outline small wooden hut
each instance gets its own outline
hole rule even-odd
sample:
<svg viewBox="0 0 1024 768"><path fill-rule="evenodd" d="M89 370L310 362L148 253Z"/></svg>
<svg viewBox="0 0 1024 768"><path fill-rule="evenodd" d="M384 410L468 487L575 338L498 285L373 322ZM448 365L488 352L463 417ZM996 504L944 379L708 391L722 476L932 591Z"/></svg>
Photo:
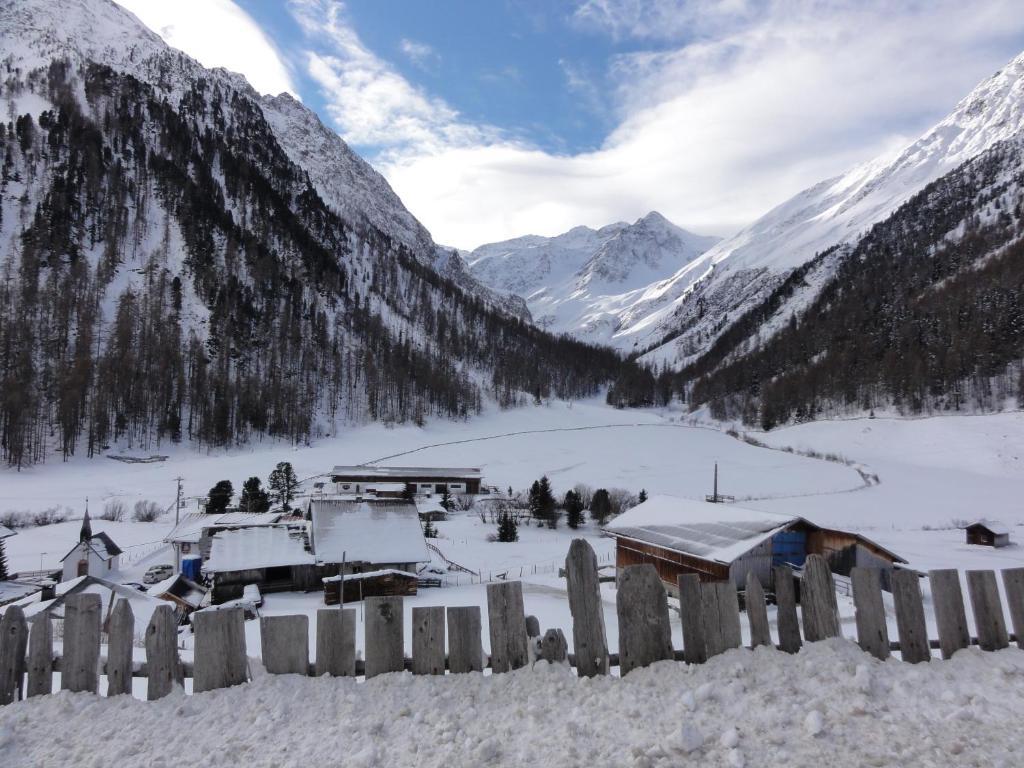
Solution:
<svg viewBox="0 0 1024 768"><path fill-rule="evenodd" d="M1004 547L1010 543L1008 526L998 521L978 520L966 526L966 543L976 545L995 547Z"/></svg>

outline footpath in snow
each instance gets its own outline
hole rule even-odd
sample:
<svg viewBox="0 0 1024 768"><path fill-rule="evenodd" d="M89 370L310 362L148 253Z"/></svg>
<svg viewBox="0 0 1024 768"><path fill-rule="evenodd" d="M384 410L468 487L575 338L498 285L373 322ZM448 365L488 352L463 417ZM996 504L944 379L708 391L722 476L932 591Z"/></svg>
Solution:
<svg viewBox="0 0 1024 768"><path fill-rule="evenodd" d="M183 765L265 766L432 767L508 766L613 768L693 765L720 766L1020 766L1024 752L1024 736L1018 727L1024 714L1024 652L1013 648L993 653L963 650L951 660L916 665L872 659L847 640L813 643L794 656L770 649L732 650L698 667L665 661L620 677L579 679L566 667L545 664L502 675L471 674L433 678L391 673L364 683L352 679L265 675L259 669L251 684L190 696L178 693L156 702L65 693L35 698L0 709L0 764L6 768L65 765L164 768Z"/></svg>

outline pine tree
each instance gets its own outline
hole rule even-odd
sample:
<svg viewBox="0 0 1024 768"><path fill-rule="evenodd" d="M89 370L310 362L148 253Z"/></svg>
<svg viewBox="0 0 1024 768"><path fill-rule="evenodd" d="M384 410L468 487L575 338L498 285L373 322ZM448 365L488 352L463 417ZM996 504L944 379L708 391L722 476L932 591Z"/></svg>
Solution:
<svg viewBox="0 0 1024 768"><path fill-rule="evenodd" d="M0 538L0 581L4 581L8 580L9 576L7 559L4 540Z"/></svg>
<svg viewBox="0 0 1024 768"><path fill-rule="evenodd" d="M206 507L206 512L210 514L221 514L225 512L227 507L230 503L234 493L232 483L228 480L220 480L212 487L208 493L208 501Z"/></svg>
<svg viewBox="0 0 1024 768"><path fill-rule="evenodd" d="M273 499L287 513L291 508L291 502L295 497L295 493L298 486L298 480L290 462L280 462L270 474L268 481L268 487L273 493Z"/></svg>
<svg viewBox="0 0 1024 768"><path fill-rule="evenodd" d="M423 529L423 533L425 538L438 538L438 531L429 518L427 518L424 525Z"/></svg>
<svg viewBox="0 0 1024 768"><path fill-rule="evenodd" d="M498 541L508 543L518 541L518 524L515 517L507 507L503 506L499 511L498 516Z"/></svg>
<svg viewBox="0 0 1024 768"><path fill-rule="evenodd" d="M239 503L240 509L245 512L260 513L269 511L270 506L270 501L268 493L263 489L259 477L250 477L243 485Z"/></svg>
<svg viewBox="0 0 1024 768"><path fill-rule="evenodd" d="M454 501L450 492L446 484L439 504L448 512L451 512L455 505Z"/></svg>
<svg viewBox="0 0 1024 768"><path fill-rule="evenodd" d="M611 513L611 503L608 491L602 488L595 491L591 503L590 511L592 519L596 521L599 525L603 525Z"/></svg>
<svg viewBox="0 0 1024 768"><path fill-rule="evenodd" d="M584 522L583 512L584 506L578 494L573 490L567 491L564 499L563 506L566 512L567 525L572 529L577 529Z"/></svg>
<svg viewBox="0 0 1024 768"><path fill-rule="evenodd" d="M642 504L648 499L648 495L645 489L641 489L638 498L638 503Z"/></svg>
<svg viewBox="0 0 1024 768"><path fill-rule="evenodd" d="M539 481L535 481L531 486L529 494L529 506L532 517L540 524L546 524L551 528L557 527L556 502L552 493L548 478L544 475Z"/></svg>

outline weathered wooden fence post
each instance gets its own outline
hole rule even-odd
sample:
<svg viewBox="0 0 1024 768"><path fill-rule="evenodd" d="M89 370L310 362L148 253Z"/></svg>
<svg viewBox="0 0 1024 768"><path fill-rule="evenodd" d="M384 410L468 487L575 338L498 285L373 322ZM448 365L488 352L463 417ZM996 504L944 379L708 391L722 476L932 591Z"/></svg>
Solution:
<svg viewBox="0 0 1024 768"><path fill-rule="evenodd" d="M994 570L968 570L966 573L969 593L981 650L992 651L1007 647L1009 643Z"/></svg>
<svg viewBox="0 0 1024 768"><path fill-rule="evenodd" d="M404 670L404 625L403 600L401 596L365 597L365 676L367 680L378 675L390 672L399 672Z"/></svg>
<svg viewBox="0 0 1024 768"><path fill-rule="evenodd" d="M42 612L36 616L32 622L29 640L28 679L27 695L31 697L53 693L53 641L52 622L48 613Z"/></svg>
<svg viewBox="0 0 1024 768"><path fill-rule="evenodd" d="M84 691L96 693L98 689L98 668L100 652L101 600L100 595L87 593L68 595L64 602L64 631L63 644L64 650L61 668L61 689L75 692Z"/></svg>
<svg viewBox="0 0 1024 768"><path fill-rule="evenodd" d="M707 660L707 649L705 636L704 617L699 576L695 574L680 574L677 580L680 604L680 611L684 648L684 659L687 664L701 664Z"/></svg>
<svg viewBox="0 0 1024 768"><path fill-rule="evenodd" d="M493 673L501 673L526 666L529 661L527 637L521 581L487 584L487 592L489 631L491 650L491 668Z"/></svg>
<svg viewBox="0 0 1024 768"><path fill-rule="evenodd" d="M900 569L892 572L891 579L892 589L900 646L901 657L905 662L914 663L929 661L931 656L919 579L915 571Z"/></svg>
<svg viewBox="0 0 1024 768"><path fill-rule="evenodd" d="M449 669L452 674L474 672L479 672L484 669L483 654L481 643L481 612L479 606L447 607L449 658Z"/></svg>
<svg viewBox="0 0 1024 768"><path fill-rule="evenodd" d="M861 649L881 660L889 659L890 649L886 617L878 569L859 567L854 567L850 573L853 592L858 645Z"/></svg>
<svg viewBox="0 0 1024 768"><path fill-rule="evenodd" d="M647 666L657 661L674 659L666 593L654 566L649 564L627 566L621 573L616 599L619 628L619 649L620 672L623 677L634 668Z"/></svg>
<svg viewBox="0 0 1024 768"><path fill-rule="evenodd" d="M412 672L417 675L445 675L445 607L417 607L412 609Z"/></svg>
<svg viewBox="0 0 1024 768"><path fill-rule="evenodd" d="M147 670L147 700L154 701L168 695L176 684L182 688L184 684L183 671L177 648L177 624L174 612L170 605L161 605L155 609L145 633L145 646Z"/></svg>
<svg viewBox="0 0 1024 768"><path fill-rule="evenodd" d="M565 561L568 599L573 622L572 636L578 676L585 677L609 674L609 664L606 631L600 592L599 574L596 554L587 540L577 538L572 541Z"/></svg>
<svg viewBox="0 0 1024 768"><path fill-rule="evenodd" d="M772 642L766 604L763 589L759 581L751 570L746 576L745 609L748 617L751 639L751 649L761 646L775 647Z"/></svg>
<svg viewBox="0 0 1024 768"><path fill-rule="evenodd" d="M131 696L133 679L132 669L134 638L134 614L128 601L122 598L117 600L110 618L108 636L108 650L106 667L107 685L107 696L127 694Z"/></svg>
<svg viewBox="0 0 1024 768"><path fill-rule="evenodd" d="M340 609L328 608L317 610L317 631L315 673L318 676L325 674L333 676L355 676L355 643L356 613L355 609Z"/></svg>
<svg viewBox="0 0 1024 768"><path fill-rule="evenodd" d="M8 606L0 622L0 705L10 704L18 699L23 690L23 677L25 669L25 653L28 636L28 626L22 610L19 606Z"/></svg>
<svg viewBox="0 0 1024 768"><path fill-rule="evenodd" d="M786 566L776 566L773 571L777 610L777 628L780 649L788 653L797 653L802 645L801 633L795 598L794 577L792 570Z"/></svg>
<svg viewBox="0 0 1024 768"><path fill-rule="evenodd" d="M742 642L737 591L734 583L730 581L701 582L701 597L704 621L706 649L708 658L721 654L727 650L740 647Z"/></svg>
<svg viewBox="0 0 1024 768"><path fill-rule="evenodd" d="M959 573L956 569L929 570L929 578L942 658L948 659L957 651L970 646L970 634L967 622Z"/></svg>
<svg viewBox="0 0 1024 768"><path fill-rule="evenodd" d="M1024 568L1003 569L1002 575L1006 597L1009 609L1013 630L1018 648L1024 649Z"/></svg>
<svg viewBox="0 0 1024 768"><path fill-rule="evenodd" d="M309 639L308 630L309 620L307 615L285 615L283 616L266 616L260 618L262 659L266 671L271 674L290 674L309 675Z"/></svg>
<svg viewBox="0 0 1024 768"><path fill-rule="evenodd" d="M195 636L193 675L193 691L197 693L242 684L248 681L248 664L245 640L243 611L240 607L220 610L204 610L194 613L192 618Z"/></svg>
<svg viewBox="0 0 1024 768"><path fill-rule="evenodd" d="M832 573L826 561L821 555L811 554L806 559L804 568L801 595L801 608L805 638L810 642L820 641L828 638L841 636L837 601Z"/></svg>

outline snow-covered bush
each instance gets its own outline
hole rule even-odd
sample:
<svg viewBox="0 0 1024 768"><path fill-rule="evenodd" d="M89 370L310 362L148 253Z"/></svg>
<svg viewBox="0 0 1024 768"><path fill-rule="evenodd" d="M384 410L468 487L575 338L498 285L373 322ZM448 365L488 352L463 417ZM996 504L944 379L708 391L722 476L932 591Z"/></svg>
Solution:
<svg viewBox="0 0 1024 768"><path fill-rule="evenodd" d="M43 510L8 510L0 514L0 525L13 530L35 526L44 526L63 522L68 519L68 509L54 506Z"/></svg>
<svg viewBox="0 0 1024 768"><path fill-rule="evenodd" d="M158 504L154 502L146 500L141 500L136 502L134 507L133 520L140 522L151 522L155 521L162 511Z"/></svg>
<svg viewBox="0 0 1024 768"><path fill-rule="evenodd" d="M120 522L124 520L127 514L127 506L121 499L112 499L105 503L104 509L100 517L102 520Z"/></svg>

